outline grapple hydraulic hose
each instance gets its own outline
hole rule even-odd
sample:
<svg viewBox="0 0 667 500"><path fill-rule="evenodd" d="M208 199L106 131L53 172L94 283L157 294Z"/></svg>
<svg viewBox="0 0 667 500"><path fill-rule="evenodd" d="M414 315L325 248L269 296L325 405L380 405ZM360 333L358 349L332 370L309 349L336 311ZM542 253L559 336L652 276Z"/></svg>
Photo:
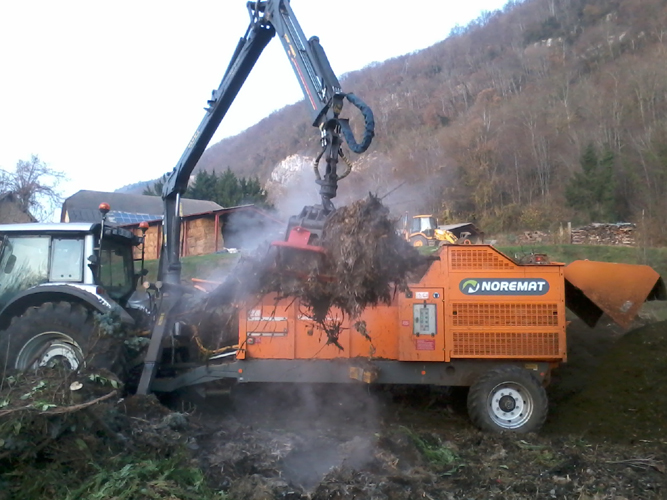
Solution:
<svg viewBox="0 0 667 500"><path fill-rule="evenodd" d="M370 145L374 136L374 131L375 125L373 112L369 106L364 103L361 99L352 93L347 93L346 98L349 102L360 110L364 118L365 126L364 134L361 142L358 144L347 119L339 119L341 129L349 148L355 153L360 154L366 151Z"/></svg>

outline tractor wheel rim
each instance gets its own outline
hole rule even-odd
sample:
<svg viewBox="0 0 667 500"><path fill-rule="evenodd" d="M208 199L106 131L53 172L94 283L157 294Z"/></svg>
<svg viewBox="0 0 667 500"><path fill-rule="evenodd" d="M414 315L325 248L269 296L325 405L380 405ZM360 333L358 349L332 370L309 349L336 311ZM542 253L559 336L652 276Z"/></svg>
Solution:
<svg viewBox="0 0 667 500"><path fill-rule="evenodd" d="M516 429L526 424L533 414L534 406L532 398L529 392L522 385L515 383L504 383L498 385L490 392L488 400L488 408L489 416L495 424L504 429Z"/></svg>
<svg viewBox="0 0 667 500"><path fill-rule="evenodd" d="M83 351L79 345L69 336L60 332L51 331L53 332L45 332L32 338L23 346L16 359L15 368L20 370L33 369L41 367L51 367L62 366L69 369L74 370L78 369L83 363L84 358Z"/></svg>

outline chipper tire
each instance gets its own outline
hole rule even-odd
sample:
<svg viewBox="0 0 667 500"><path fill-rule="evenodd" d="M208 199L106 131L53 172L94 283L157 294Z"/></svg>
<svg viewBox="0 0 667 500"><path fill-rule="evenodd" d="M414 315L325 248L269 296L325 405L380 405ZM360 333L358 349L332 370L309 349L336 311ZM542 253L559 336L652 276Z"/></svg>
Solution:
<svg viewBox="0 0 667 500"><path fill-rule="evenodd" d="M64 302L46 302L46 303L28 308L23 314L12 319L10 326L4 331L0 331L0 369L4 372L14 370L22 371L42 367L51 367L60 366L67 369L76 370L84 366L114 370L118 349L113 347L114 341L97 334L92 311L79 304Z"/></svg>
<svg viewBox="0 0 667 500"><path fill-rule="evenodd" d="M470 389L467 402L468 412L473 424L483 430L496 433L506 431L518 433L538 432L546 420L548 408L548 401L545 389L536 377L528 370L514 366L507 366L490 371L483 375L474 383Z"/></svg>

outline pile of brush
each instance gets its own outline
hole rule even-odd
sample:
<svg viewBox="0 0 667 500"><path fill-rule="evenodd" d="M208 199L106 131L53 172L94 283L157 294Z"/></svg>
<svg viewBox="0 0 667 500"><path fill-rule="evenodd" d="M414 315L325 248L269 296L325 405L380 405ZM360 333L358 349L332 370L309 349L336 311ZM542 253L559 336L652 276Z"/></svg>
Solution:
<svg viewBox="0 0 667 500"><path fill-rule="evenodd" d="M425 258L397 233L395 222L390 216L389 211L376 196L369 195L367 198L335 211L326 222L321 243L327 252L327 273L336 278L330 282L324 283L323 295L326 297L327 309L333 306L340 309L353 318L357 316L366 308L383 303L389 304L397 290L406 290L410 278L425 262ZM314 310L316 321L324 317ZM307 292L305 297L301 297L301 301L310 302Z"/></svg>
<svg viewBox="0 0 667 500"><path fill-rule="evenodd" d="M389 304L397 291L405 290L411 278L425 268L426 259L397 233L395 221L377 196L370 195L364 199L337 210L327 218L319 245L325 249L324 253L273 247L268 251L242 259L219 288L210 294L205 307L210 324L230 323L221 317L220 311L226 311L227 316L234 313L229 304L249 303L266 294L275 293L278 298L296 298L313 321L321 326L328 336L328 342L337 345L339 327L327 323L326 319L331 308L336 308L354 320L365 308L384 303Z"/></svg>

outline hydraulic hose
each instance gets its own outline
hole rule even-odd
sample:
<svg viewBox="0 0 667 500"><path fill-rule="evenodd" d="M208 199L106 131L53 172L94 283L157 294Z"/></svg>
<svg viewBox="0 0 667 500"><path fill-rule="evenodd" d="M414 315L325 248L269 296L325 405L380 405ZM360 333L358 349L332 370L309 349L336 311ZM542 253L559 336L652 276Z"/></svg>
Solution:
<svg viewBox="0 0 667 500"><path fill-rule="evenodd" d="M375 124L372 110L359 97L349 92L346 96L348 101L360 110L364 118L365 126L364 134L360 143L357 142L347 119L340 119L341 130L350 149L355 153L359 154L365 152L370 145L374 136L374 130Z"/></svg>

